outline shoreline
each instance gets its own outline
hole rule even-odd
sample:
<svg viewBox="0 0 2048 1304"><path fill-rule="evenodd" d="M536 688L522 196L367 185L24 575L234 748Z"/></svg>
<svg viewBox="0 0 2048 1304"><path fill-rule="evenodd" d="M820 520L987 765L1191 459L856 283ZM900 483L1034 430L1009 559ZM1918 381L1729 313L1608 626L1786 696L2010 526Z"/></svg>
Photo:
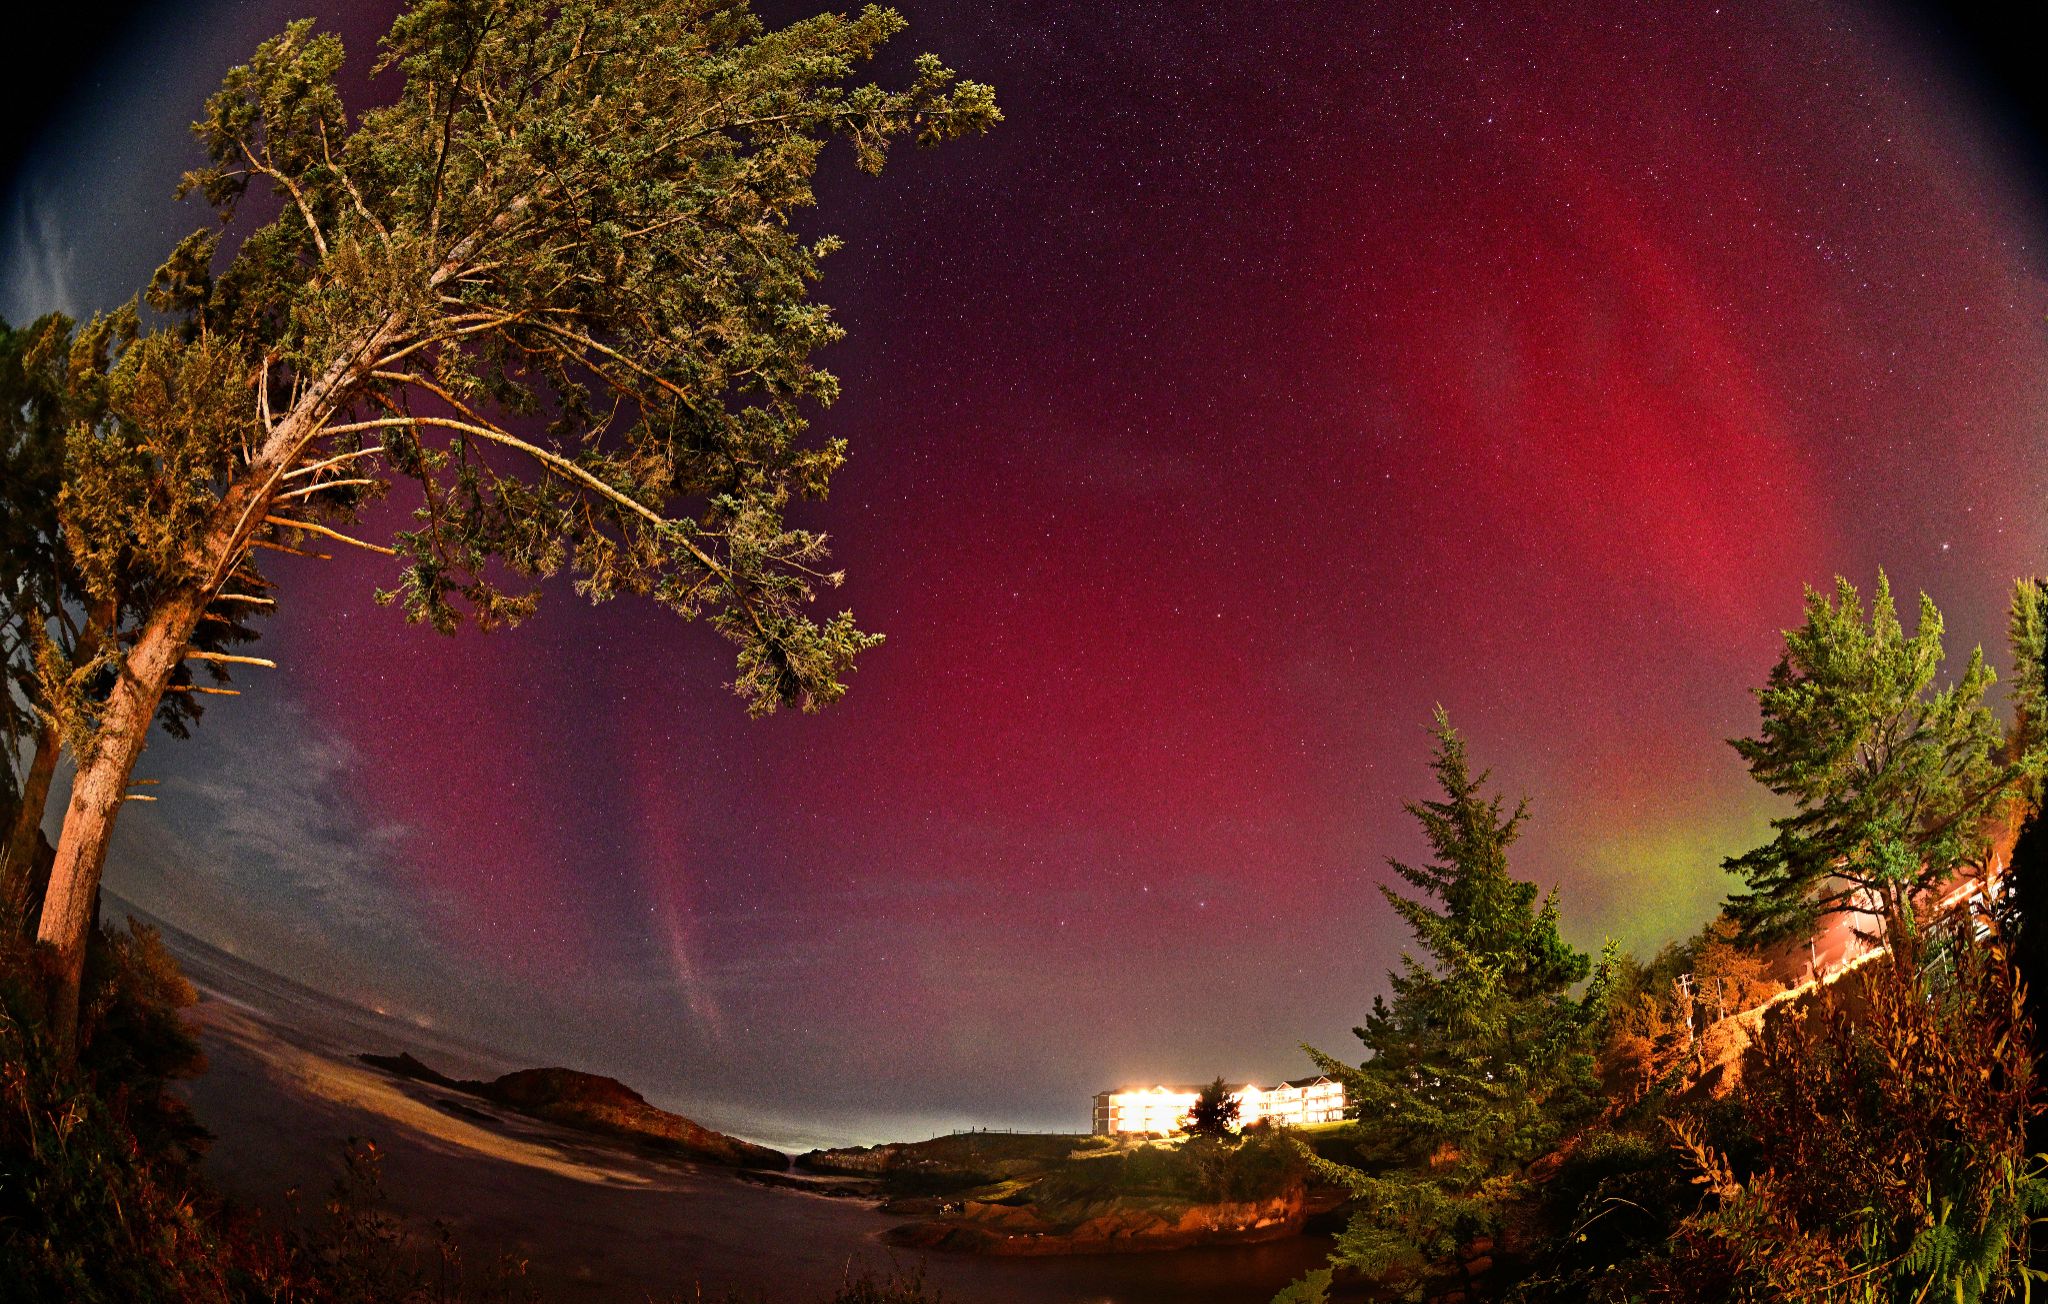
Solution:
<svg viewBox="0 0 2048 1304"><path fill-rule="evenodd" d="M333 1034L281 1019L242 997L196 980L203 997L192 1012L210 1063L206 1073L179 1086L201 1124L216 1136L203 1162L209 1180L228 1197L280 1218L321 1206L349 1137L371 1137L380 1149L390 1212L403 1218L445 1223L472 1263L508 1254L530 1264L528 1282L542 1299L642 1303L701 1288L708 1299L728 1290L809 1304L865 1263L882 1270L923 1266L928 1282L962 1304L1257 1304L1326 1255L1328 1242L1314 1237L1247 1247L1207 1247L1158 1253L1016 1258L908 1251L884 1241L902 1219L880 1212L878 1200L676 1157L658 1155L359 1064Z"/></svg>

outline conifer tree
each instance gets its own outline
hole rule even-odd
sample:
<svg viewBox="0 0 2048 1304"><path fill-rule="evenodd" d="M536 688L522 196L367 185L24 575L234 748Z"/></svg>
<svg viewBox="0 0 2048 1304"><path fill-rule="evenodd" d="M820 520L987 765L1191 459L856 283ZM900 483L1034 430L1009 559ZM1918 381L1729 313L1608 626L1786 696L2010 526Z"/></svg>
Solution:
<svg viewBox="0 0 2048 1304"><path fill-rule="evenodd" d="M0 778L0 898L18 896L39 836L42 814L61 748L54 717L39 709L39 656L56 612L63 610L61 577L64 559L56 526L56 498L62 482L64 436L72 416L58 363L66 350L46 348L48 321L19 330L0 322L0 487L0 629L0 663L6 682L0 689L0 744L6 748L5 767ZM13 924L20 907L0 910L0 924Z"/></svg>
<svg viewBox="0 0 2048 1304"><path fill-rule="evenodd" d="M2039 751L2048 735L2048 585L2033 577L2015 581L2008 624L2008 646L2012 661L2013 681L2007 694L2013 715L2005 756L2009 762Z"/></svg>
<svg viewBox="0 0 2048 1304"><path fill-rule="evenodd" d="M2048 1064L2048 818L2044 818L2038 778L2025 794L2028 802L2008 858L2001 914L2012 961L2024 984L2026 1022L2036 1066ZM2040 748L2045 725L2043 686L2048 670L2048 588L2029 578L2016 584L2010 632L2014 661L2014 716L2008 758ZM2048 1118L2037 1113L2028 1119L2028 1153L2039 1153L2048 1143Z"/></svg>
<svg viewBox="0 0 2048 1304"><path fill-rule="evenodd" d="M1526 801L1508 811L1499 795L1486 795L1487 774L1472 775L1463 740L1439 707L1432 764L1442 797L1408 804L1434 854L1429 864L1390 863L1418 895L1381 889L1413 933L1422 958L1409 954L1357 1034L1369 1055L1355 1067L1309 1047L1318 1067L1344 1084L1350 1114L1371 1122L1361 1167L1318 1162L1325 1175L1349 1188L1361 1206L1338 1244L1336 1259L1376 1277L1400 1269L1414 1271L1451 1253L1458 1241L1490 1228L1501 1181L1546 1151L1597 1099L1590 1034L1603 1008L1607 959L1582 999L1571 989L1594 972L1591 960L1560 937L1555 891L1539 900L1537 887L1511 874L1507 857L1526 817Z"/></svg>
<svg viewBox="0 0 2048 1304"><path fill-rule="evenodd" d="M126 560L156 577L78 759L38 935L56 953L55 1027L61 1040L74 1028L78 978L108 838L152 719L204 620L254 596L240 584L253 548L365 547L396 559L391 601L434 629L503 627L530 613L543 578L568 570L586 598L644 594L686 619L703 618L739 648L734 686L755 712L836 701L856 655L877 641L844 613L819 621L809 611L820 587L833 584L822 536L785 522L791 500L822 498L846 448L808 433L808 418L837 394L837 381L810 358L841 331L809 291L835 241L799 239L793 219L814 204L812 177L827 142L844 139L860 169L879 171L893 139L931 145L985 130L999 118L991 91L921 55L902 89L855 83L856 70L905 25L883 7L767 28L741 0L416 0L385 36L375 69L398 82L392 101L351 118L336 87L341 41L297 22L230 73L195 127L209 161L184 180L221 218L176 246L145 295L164 328L123 332L107 375L108 422L73 429L66 448L67 547L82 572L105 577ZM395 483L407 483L414 519L382 543L349 532L352 521ZM230 247L252 189L275 199L277 213Z"/></svg>
<svg viewBox="0 0 2048 1304"><path fill-rule="evenodd" d="M2024 668L2016 683L2022 725L2007 742L1984 699L1997 677L1976 648L1957 681L1937 690L1932 686L1944 660L1942 614L1923 594L1916 631L1906 636L1882 571L1867 614L1856 587L1838 577L1834 595L1808 590L1804 625L1785 634L1785 651L1758 696L1763 721L1757 737L1731 741L1758 781L1795 804L1793 812L1772 821L1773 840L1725 863L1749 884L1727 907L1750 939L1764 941L1806 934L1821 916L1850 911L1870 917L1888 934L1911 926L1916 903L1961 872L1986 867L1994 833L2041 771L2039 673ZM2013 637L2039 648L2039 591L2023 584L2015 593ZM2023 668L2039 660L2017 645L2014 658Z"/></svg>
<svg viewBox="0 0 2048 1304"><path fill-rule="evenodd" d="M1239 1125L1241 1102L1229 1089L1223 1078L1219 1076L1199 1093L1183 1126L1183 1131L1190 1136L1224 1138L1233 1134Z"/></svg>
<svg viewBox="0 0 2048 1304"><path fill-rule="evenodd" d="M0 515L0 721L0 742L7 750L0 797L0 926L34 925L42 892L33 871L52 851L41 830L51 785L66 744L90 736L94 714L111 689L117 649L149 602L155 577L121 551L88 575L67 547L65 502L66 446L74 431L113 420L105 398L108 366L134 318L117 312L83 331L57 313L17 330L0 321ZM237 608L202 622L190 641L196 656L174 669L156 713L157 724L181 738L202 715L205 695L231 692L226 662L214 659L256 636ZM195 667L205 670L209 682L195 680Z"/></svg>

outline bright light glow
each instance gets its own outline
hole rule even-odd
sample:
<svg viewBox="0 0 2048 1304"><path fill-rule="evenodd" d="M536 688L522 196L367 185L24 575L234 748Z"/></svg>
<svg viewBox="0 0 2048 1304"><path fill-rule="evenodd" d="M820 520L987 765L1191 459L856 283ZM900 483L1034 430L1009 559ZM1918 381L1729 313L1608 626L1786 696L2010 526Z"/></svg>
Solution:
<svg viewBox="0 0 2048 1304"><path fill-rule="evenodd" d="M1093 1128L1095 1134L1171 1134L1181 1130L1201 1091L1201 1087L1164 1085L1141 1088L1124 1088L1096 1095ZM1344 1116L1345 1098L1341 1083L1320 1077L1281 1083L1267 1089L1253 1084L1231 1086L1230 1095L1238 1102L1240 1127L1262 1120L1281 1125L1294 1126L1338 1121Z"/></svg>

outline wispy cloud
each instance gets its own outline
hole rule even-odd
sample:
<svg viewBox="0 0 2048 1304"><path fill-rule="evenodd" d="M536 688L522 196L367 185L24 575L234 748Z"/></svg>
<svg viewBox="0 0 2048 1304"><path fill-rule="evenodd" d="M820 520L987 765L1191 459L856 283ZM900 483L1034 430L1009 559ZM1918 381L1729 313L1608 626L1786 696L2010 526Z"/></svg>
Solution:
<svg viewBox="0 0 2048 1304"><path fill-rule="evenodd" d="M16 195L12 211L6 215L4 258L0 258L0 314L13 323L26 322L52 310L80 316L77 282L78 248L38 187L23 187Z"/></svg>
<svg viewBox="0 0 2048 1304"><path fill-rule="evenodd" d="M110 885L145 909L207 940L292 976L341 980L363 973L362 956L376 955L382 975L409 986L450 967L428 924L448 904L427 898L401 858L402 828L373 819L352 797L359 761L345 742L295 708L224 722L184 744L159 739L139 772L162 778L155 803L130 810L119 825L108 873Z"/></svg>

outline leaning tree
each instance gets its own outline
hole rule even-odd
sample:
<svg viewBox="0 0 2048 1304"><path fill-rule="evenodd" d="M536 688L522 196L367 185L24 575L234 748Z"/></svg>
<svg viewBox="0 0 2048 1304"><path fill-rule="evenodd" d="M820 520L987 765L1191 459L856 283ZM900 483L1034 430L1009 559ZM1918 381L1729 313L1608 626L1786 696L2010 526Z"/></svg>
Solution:
<svg viewBox="0 0 2048 1304"><path fill-rule="evenodd" d="M1729 899L1728 912L1752 941L1773 941L1805 935L1823 916L1870 916L1885 937L1913 926L1914 913L1960 874L1987 872L2001 830L2008 828L2048 764L2041 737L2042 594L2030 581L2015 586L2012 611L2014 725L2003 729L1985 699L1997 676L1974 649L1957 680L1936 688L1944 657L1942 613L1922 594L1915 633L1905 634L1887 578L1881 571L1867 610L1854 584L1838 577L1834 592L1807 591L1805 624L1786 633L1783 653L1758 697L1762 724L1756 737L1731 741L1757 781L1794 804L1793 811L1772 820L1772 840L1724 863L1749 886Z"/></svg>
<svg viewBox="0 0 2048 1304"><path fill-rule="evenodd" d="M34 928L42 897L35 870L51 851L41 829L57 766L68 743L90 736L97 704L114 686L121 649L153 604L155 577L142 557L118 547L87 570L71 554L60 508L66 484L66 444L75 427L113 420L105 399L110 364L140 328L136 313L126 310L98 318L84 330L57 313L17 330L0 321L0 553L0 742L7 759L0 781L0 928ZM232 606L208 615L194 632L187 661L175 669L157 708L156 721L174 737L185 737L203 713L204 695L238 693L229 686L228 665L257 660L227 650L256 638L248 607ZM246 562L242 578L254 587L262 580Z"/></svg>
<svg viewBox="0 0 2048 1304"><path fill-rule="evenodd" d="M1000 119L991 91L920 55L899 89L854 83L855 70L905 25L895 11L874 7L769 30L741 0L418 0L387 33L375 71L400 81L393 101L352 118L336 86L341 41L297 22L230 73L195 128L210 161L182 183L216 209L221 224L184 239L152 279L145 299L164 324L127 340L108 370L107 418L72 428L61 507L68 548L82 570L129 564L149 573L151 600L124 646L113 687L91 704L38 934L55 952L53 1027L62 1045L74 1032L79 978L107 842L158 705L209 616L275 600L243 581L252 549L360 546L395 557L396 587L378 597L439 630L512 624L532 610L540 580L567 569L593 601L633 592L710 625L738 646L734 686L755 713L834 702L857 653L876 642L845 612L820 621L808 614L819 586L835 584L821 535L785 523L789 500L822 497L845 448L809 434L805 414L836 396L836 380L810 358L841 331L809 291L835 241L798 234L822 149L842 138L863 171L879 171L892 140L929 145L983 131ZM361 537L360 512L399 481L419 495L410 523L381 542Z"/></svg>

